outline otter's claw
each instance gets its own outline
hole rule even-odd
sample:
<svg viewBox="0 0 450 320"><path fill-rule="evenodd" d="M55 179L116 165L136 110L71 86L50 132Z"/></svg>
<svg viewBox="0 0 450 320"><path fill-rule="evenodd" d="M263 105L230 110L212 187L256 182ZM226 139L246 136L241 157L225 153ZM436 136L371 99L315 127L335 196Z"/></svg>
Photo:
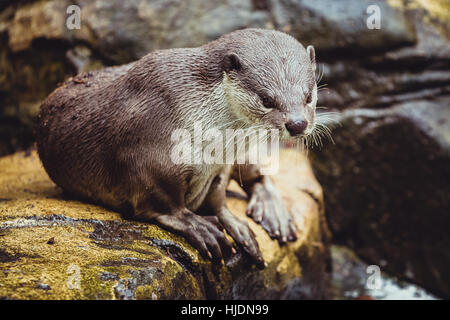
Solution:
<svg viewBox="0 0 450 320"><path fill-rule="evenodd" d="M260 268L264 268L265 266L264 259L263 259L257 242L254 234L246 222L244 222L238 219L231 214L228 209L224 208L219 216L219 220L226 230L236 242L252 259L255 264Z"/></svg>
<svg viewBox="0 0 450 320"><path fill-rule="evenodd" d="M191 243L200 253L204 258L208 258L221 263L223 260L231 255L233 248L231 244L226 237L222 230L214 224L200 216L189 212L182 212L177 214L167 215L159 215L156 219L157 223L166 228L186 237L187 241Z"/></svg>
<svg viewBox="0 0 450 320"><path fill-rule="evenodd" d="M247 215L251 216L256 222L261 224L262 226L268 233L271 238L276 238L282 244L288 241L295 241L297 238L297 229L290 214L284 205L277 189L271 184L257 183L254 187L251 198L248 205L247 211Z"/></svg>

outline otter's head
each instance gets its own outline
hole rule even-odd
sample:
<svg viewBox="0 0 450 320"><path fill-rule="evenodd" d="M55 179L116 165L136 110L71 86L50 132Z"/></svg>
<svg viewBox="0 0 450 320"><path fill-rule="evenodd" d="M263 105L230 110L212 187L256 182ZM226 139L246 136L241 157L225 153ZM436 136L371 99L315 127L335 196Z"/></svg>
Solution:
<svg viewBox="0 0 450 320"><path fill-rule="evenodd" d="M315 78L315 52L313 47L309 46L305 49L299 42L290 36L281 32L255 29L247 29L232 33L229 39L229 45L222 59L223 82L228 103L236 117L251 125L258 125L267 129L278 129L283 131L284 135L298 136L307 135L312 132L315 124L315 113L317 98L317 86Z"/></svg>

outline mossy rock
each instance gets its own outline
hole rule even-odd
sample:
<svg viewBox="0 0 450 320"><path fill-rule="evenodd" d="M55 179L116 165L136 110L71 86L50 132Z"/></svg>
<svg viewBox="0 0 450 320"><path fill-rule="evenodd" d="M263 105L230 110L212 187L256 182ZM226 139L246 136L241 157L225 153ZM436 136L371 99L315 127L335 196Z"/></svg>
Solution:
<svg viewBox="0 0 450 320"><path fill-rule="evenodd" d="M119 213L91 204L81 202L68 197L48 178L35 151L28 153L18 153L0 159L0 298L11 299L202 299L295 298L325 298L328 286L329 271L328 264L329 253L324 243L329 237L323 218L322 190L314 177L307 159L292 149L281 153L280 172L274 178L295 218L300 230L298 241L282 247L275 241L271 240L261 227L245 216L246 201L237 184L230 186L235 196L229 197L228 204L231 210L242 219L246 219L255 233L264 258L268 265L264 270L260 270L250 264L247 258L239 252L221 266L202 259L196 250L182 238L166 231L155 225L124 220Z"/></svg>

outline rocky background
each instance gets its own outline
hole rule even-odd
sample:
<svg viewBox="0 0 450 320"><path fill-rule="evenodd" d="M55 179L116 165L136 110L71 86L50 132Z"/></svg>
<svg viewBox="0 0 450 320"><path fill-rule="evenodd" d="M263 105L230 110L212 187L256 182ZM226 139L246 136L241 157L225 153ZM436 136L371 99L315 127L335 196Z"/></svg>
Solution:
<svg viewBox="0 0 450 320"><path fill-rule="evenodd" d="M177 47L197 46L235 29L247 27L275 28L290 33L303 43L315 45L323 87L319 95L319 105L338 112L340 124L333 132L334 144L326 141L323 148L314 148L310 154L316 175L324 189L327 219L336 242L350 246L364 259L399 277L419 284L440 297L450 297L450 276L447 271L450 264L450 165L450 0L444 0L371 0L198 0L194 1L176 0L55 0L44 1L22 0L9 1L1 0L0 5L0 155L6 155L32 146L32 123L42 100L64 79L79 72L132 61L155 49ZM81 6L81 30L68 30L65 25L67 8L71 3ZM377 4L381 10L381 30L367 29L367 6Z"/></svg>

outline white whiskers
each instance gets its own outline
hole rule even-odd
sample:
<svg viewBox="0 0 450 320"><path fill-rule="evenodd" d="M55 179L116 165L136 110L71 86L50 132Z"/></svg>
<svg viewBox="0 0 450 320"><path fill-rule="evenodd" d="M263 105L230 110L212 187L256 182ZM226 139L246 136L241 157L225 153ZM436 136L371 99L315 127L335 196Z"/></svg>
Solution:
<svg viewBox="0 0 450 320"><path fill-rule="evenodd" d="M299 142L299 146L298 147L299 151L304 152L308 155L308 150L314 147L323 147L323 140L326 139L330 140L333 144L335 143L332 137L332 131L336 126L340 125L339 120L339 112L321 112L316 114L315 120L315 124L312 131L307 135L302 136L298 138ZM319 107L316 109L327 109L324 107Z"/></svg>

